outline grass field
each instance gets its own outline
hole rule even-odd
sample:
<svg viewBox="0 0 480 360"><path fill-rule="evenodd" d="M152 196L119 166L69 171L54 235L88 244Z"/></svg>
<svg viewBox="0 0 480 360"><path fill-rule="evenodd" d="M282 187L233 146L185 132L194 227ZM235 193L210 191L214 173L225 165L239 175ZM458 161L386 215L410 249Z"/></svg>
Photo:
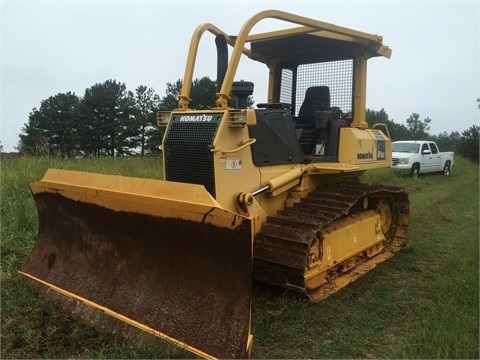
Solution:
<svg viewBox="0 0 480 360"><path fill-rule="evenodd" d="M253 358L479 358L479 167L459 157L450 178L435 174L422 176L417 180L394 174L389 169L369 171L363 181L404 186L409 191L411 206L411 224L407 246L394 257L344 289L318 304L311 304L304 298L293 293L253 282L253 322L254 345ZM162 178L160 161L152 158L103 159L1 158L1 358L162 358L180 356L171 346L160 345L153 348L135 348L115 334L100 335L90 328L78 325L55 309L52 305L35 297L17 271L32 249L37 234L37 212L26 183L42 177L47 168L52 167L155 178Z"/></svg>

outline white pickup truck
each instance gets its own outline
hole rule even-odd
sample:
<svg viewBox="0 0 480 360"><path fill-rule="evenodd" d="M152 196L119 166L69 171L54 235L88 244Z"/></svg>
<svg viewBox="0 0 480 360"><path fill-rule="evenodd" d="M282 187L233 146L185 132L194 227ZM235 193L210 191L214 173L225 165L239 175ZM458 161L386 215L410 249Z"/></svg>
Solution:
<svg viewBox="0 0 480 360"><path fill-rule="evenodd" d="M429 141L396 141L392 143L392 168L396 170L408 173L414 178L418 178L419 174L433 172L440 172L447 176L449 175L454 165L454 152L440 152L435 142Z"/></svg>

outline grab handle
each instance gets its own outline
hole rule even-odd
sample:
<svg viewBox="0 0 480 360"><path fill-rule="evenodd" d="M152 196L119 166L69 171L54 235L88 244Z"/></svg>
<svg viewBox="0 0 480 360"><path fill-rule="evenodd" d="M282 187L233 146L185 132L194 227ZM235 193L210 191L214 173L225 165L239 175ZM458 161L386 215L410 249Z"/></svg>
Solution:
<svg viewBox="0 0 480 360"><path fill-rule="evenodd" d="M240 141L237 145L239 146L237 148L228 150L223 150L219 148L215 148L210 150L212 153L220 151L223 153L221 154L229 154L237 152L249 146L250 146L256 142L256 140L255 138L251 138L249 139L244 141Z"/></svg>

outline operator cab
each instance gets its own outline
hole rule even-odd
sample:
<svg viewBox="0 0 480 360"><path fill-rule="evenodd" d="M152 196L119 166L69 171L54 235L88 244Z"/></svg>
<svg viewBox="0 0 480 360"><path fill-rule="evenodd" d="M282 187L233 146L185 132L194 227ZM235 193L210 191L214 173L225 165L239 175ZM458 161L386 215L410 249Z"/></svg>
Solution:
<svg viewBox="0 0 480 360"><path fill-rule="evenodd" d="M293 34L289 36L275 37L251 42L251 57L260 59L269 67L269 86L267 102L258 104L256 110L257 126L250 128L250 135L258 140L252 147L256 165L271 165L292 162L338 162L340 128L352 126L355 103L359 97L354 97L356 75L362 74L356 62L362 62L358 55L359 44L349 41L337 40L312 34ZM233 82L231 90L232 95L242 95L242 82ZM275 135L265 137L267 129L274 131ZM363 118L358 120L361 126L366 125ZM285 134L293 132L295 136Z"/></svg>
<svg viewBox="0 0 480 360"><path fill-rule="evenodd" d="M295 163L326 162L338 162L347 160L339 151L341 129L345 127L367 129L365 101L367 60L372 57L381 56L390 57L392 51L382 44L382 38L378 36L359 32L352 32L347 29L320 22L312 22L304 18L300 18L293 21L303 26L287 30L256 34L246 37L229 36L212 28L212 32L216 34L217 56L217 108L226 109L230 93L238 98L237 108L242 109L247 108L247 97L253 94L253 83L232 81L242 54L251 59L265 64L268 69L268 92L266 102L258 104L255 110L256 125L248 128L250 137L257 140L251 145L254 163L259 166ZM179 109L185 108L184 104L188 99L188 88L180 96ZM228 44L234 47L231 60L228 55ZM350 152L348 161L355 162L354 155ZM366 150L362 149L357 151L362 156Z"/></svg>
<svg viewBox="0 0 480 360"><path fill-rule="evenodd" d="M339 107L330 107L330 88L326 86L314 86L306 89L305 98L298 112L298 116L294 116L292 106L286 103L261 103L257 105L256 113L257 125L249 128L250 136L256 139L256 143L252 145L254 163L258 166L326 161L338 161L338 151L340 128L350 126L351 117L345 116ZM253 82L233 82L231 94L237 97L237 107L244 110L247 106L247 98L253 94Z"/></svg>

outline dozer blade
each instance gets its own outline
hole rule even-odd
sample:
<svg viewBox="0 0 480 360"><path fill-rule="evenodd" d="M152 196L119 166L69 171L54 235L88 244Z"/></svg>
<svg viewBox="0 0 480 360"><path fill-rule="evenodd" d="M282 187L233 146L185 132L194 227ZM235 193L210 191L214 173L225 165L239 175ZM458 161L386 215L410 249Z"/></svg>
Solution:
<svg viewBox="0 0 480 360"><path fill-rule="evenodd" d="M133 326L171 342L203 358L247 358L251 349L250 318L253 229L250 219L223 209L208 193L203 186L154 180L50 169L41 181L30 184L39 214L39 233L34 249L20 272L31 280L35 287L80 322L89 324L102 331L108 330L128 332Z"/></svg>

